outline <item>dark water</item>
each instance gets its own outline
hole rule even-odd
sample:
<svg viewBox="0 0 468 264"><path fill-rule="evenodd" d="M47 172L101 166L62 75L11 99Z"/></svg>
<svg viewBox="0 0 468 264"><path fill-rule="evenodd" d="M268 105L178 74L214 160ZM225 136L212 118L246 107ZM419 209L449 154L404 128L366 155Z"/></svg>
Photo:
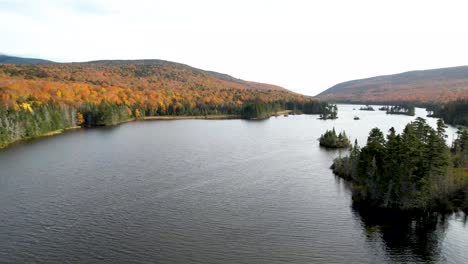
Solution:
<svg viewBox="0 0 468 264"><path fill-rule="evenodd" d="M17 145L0 152L0 262L5 263L300 263L468 263L468 227L464 214L421 220L382 217L352 207L347 184L334 176L328 168L338 152L320 149L316 138L328 128L346 129L347 134L363 143L371 127L378 126L386 130L391 126L401 129L412 117L386 115L382 112L352 111L357 106L340 106L340 119L333 121L316 120L317 116L300 116L280 117L258 122L239 120L197 120L134 122L108 129L81 130ZM358 122L352 119L356 114L362 118Z"/></svg>

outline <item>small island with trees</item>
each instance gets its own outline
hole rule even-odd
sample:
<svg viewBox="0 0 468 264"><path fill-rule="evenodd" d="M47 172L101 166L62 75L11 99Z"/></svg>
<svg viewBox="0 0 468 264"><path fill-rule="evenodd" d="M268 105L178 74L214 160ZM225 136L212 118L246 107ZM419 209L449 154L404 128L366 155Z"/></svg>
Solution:
<svg viewBox="0 0 468 264"><path fill-rule="evenodd" d="M388 114L406 115L410 116L414 116L415 114L415 107L413 106L390 106L392 107L387 107L386 112Z"/></svg>
<svg viewBox="0 0 468 264"><path fill-rule="evenodd" d="M335 130L335 128L331 129L333 130L328 130L319 138L320 146L327 148L335 148L333 149L340 148L349 148L351 145L350 141L345 132L345 131L341 132L337 134Z"/></svg>
<svg viewBox="0 0 468 264"><path fill-rule="evenodd" d="M324 106L324 107L321 111L319 118L320 119L322 120L333 119L331 120L339 118L338 117L338 109L336 104L328 104Z"/></svg>
<svg viewBox="0 0 468 264"><path fill-rule="evenodd" d="M364 111L375 111L375 110L372 106L368 105L367 105L364 107L359 108L359 110Z"/></svg>
<svg viewBox="0 0 468 264"><path fill-rule="evenodd" d="M468 166L468 130L460 130L451 148L446 145L445 138L445 123L439 119L436 130L429 126L424 118L417 118L414 122L408 123L401 134L397 134L394 128L389 129L389 134L385 137L381 130L377 128L372 129L368 137L366 146L361 149L356 142L349 152L349 156L337 158L331 167L334 173L352 183L352 195L354 204L374 208L394 210L402 212L448 212L460 210L468 210L468 174L466 170Z"/></svg>

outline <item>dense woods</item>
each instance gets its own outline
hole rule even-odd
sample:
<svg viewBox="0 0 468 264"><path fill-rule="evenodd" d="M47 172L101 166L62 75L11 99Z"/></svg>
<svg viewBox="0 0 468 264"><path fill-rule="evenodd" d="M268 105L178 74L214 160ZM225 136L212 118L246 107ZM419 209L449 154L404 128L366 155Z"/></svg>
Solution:
<svg viewBox="0 0 468 264"><path fill-rule="evenodd" d="M430 116L442 118L446 123L453 125L459 125L468 126L468 98L464 98L466 99L462 99L442 104L430 104L426 107L431 112Z"/></svg>
<svg viewBox="0 0 468 264"><path fill-rule="evenodd" d="M322 146L328 148L347 148L351 146L350 141L345 132L346 131L340 132L337 134L334 128L332 130L328 130L323 134L320 136L319 140L320 146Z"/></svg>
<svg viewBox="0 0 468 264"><path fill-rule="evenodd" d="M14 65L10 64L0 65L0 147L19 139L39 136L51 131L77 126L88 127L113 125L133 119L143 118L148 116L185 115L195 116L206 115L234 115L246 118L265 118L279 110L290 110L296 113L317 114L329 112L328 103L313 100L309 97L294 93L278 86L245 81L223 74L196 69L186 65L156 60L145 60L141 61L101 61L85 63Z"/></svg>
<svg viewBox="0 0 468 264"><path fill-rule="evenodd" d="M125 105L112 104L106 101L102 101L102 102L98 104L86 103L82 104L79 108L78 116L77 125L84 127L109 126L118 124L131 119L132 118L139 118L141 114L139 113L139 109L132 110L127 108Z"/></svg>
<svg viewBox="0 0 468 264"><path fill-rule="evenodd" d="M318 101L312 100L302 102L294 101L285 102L281 101L266 103L261 102L257 101L253 102L246 102L243 107L240 113L241 117L247 119L264 119L269 117L275 114L279 111L284 110L289 110L295 114L313 114L330 115L330 109L334 109L333 113L335 117L337 114L337 110L336 106L332 106L325 102Z"/></svg>
<svg viewBox="0 0 468 264"><path fill-rule="evenodd" d="M59 130L76 126L77 122L75 109L66 105L58 105L53 103L37 104L22 103L17 110L13 109L4 109L0 108L0 148L5 146L11 142L26 138L31 138L43 135L51 131Z"/></svg>
<svg viewBox="0 0 468 264"><path fill-rule="evenodd" d="M353 198L354 203L375 207L402 210L445 210L468 209L468 133L465 129L459 132L459 136L450 149L447 145L444 138L446 125L439 119L437 130L430 127L423 118L418 118L413 122L409 123L401 134L397 134L392 127L385 139L383 132L376 128L372 129L368 137L367 144L361 149L356 142L349 152L349 156L335 159L332 168L334 173L352 182Z"/></svg>
<svg viewBox="0 0 468 264"><path fill-rule="evenodd" d="M241 112L241 114L242 118L249 119L264 119L269 117L278 111L282 109L280 105L278 104L270 104L259 102L248 102L250 103L246 103Z"/></svg>

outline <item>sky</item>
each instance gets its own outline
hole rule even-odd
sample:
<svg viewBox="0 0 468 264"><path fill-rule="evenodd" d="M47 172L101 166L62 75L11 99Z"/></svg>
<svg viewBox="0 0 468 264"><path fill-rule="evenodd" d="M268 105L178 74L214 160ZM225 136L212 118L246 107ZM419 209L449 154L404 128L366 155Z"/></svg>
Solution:
<svg viewBox="0 0 468 264"><path fill-rule="evenodd" d="M314 95L340 82L356 79L415 70L468 65L468 1L394 0L389 1L369 0L329 0L325 1L299 0L165 0L134 0L130 1L110 0L0 0L0 53L11 55L49 59L59 62L73 62L106 59L161 59L183 63L198 68L225 73L241 79L275 84L303 94Z"/></svg>

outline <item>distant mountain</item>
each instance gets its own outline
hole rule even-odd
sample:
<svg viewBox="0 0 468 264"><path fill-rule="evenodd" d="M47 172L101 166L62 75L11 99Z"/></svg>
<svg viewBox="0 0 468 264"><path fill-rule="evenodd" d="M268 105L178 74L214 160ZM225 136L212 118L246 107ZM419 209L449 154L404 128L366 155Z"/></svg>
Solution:
<svg viewBox="0 0 468 264"><path fill-rule="evenodd" d="M42 59L32 58L26 58L11 56L0 54L0 64L38 64L51 63L55 63L52 61Z"/></svg>
<svg viewBox="0 0 468 264"><path fill-rule="evenodd" d="M198 69L185 64L162 60L152 59L147 59L143 60L105 60L93 61L78 63L72 63L72 65L81 65L81 69L86 69L91 71L113 69L110 71L115 73L115 69L124 68L130 65L136 69L134 73L136 77L145 78L149 78L158 76L162 78L178 73L180 81L186 77L188 77L192 74L196 76L201 75L207 77L213 78L217 80L227 82L245 88L261 90L266 90L287 91L293 93L293 92L279 86L269 84L247 81L233 77L227 74ZM172 70L172 74L161 76L161 72L168 72ZM70 64L64 63L65 67Z"/></svg>
<svg viewBox="0 0 468 264"><path fill-rule="evenodd" d="M315 96L319 99L336 101L341 102L396 102L400 101L417 102L444 102L451 101L462 98L468 98L468 66L436 69L429 70L413 71L397 74L381 76L345 82L336 85Z"/></svg>

